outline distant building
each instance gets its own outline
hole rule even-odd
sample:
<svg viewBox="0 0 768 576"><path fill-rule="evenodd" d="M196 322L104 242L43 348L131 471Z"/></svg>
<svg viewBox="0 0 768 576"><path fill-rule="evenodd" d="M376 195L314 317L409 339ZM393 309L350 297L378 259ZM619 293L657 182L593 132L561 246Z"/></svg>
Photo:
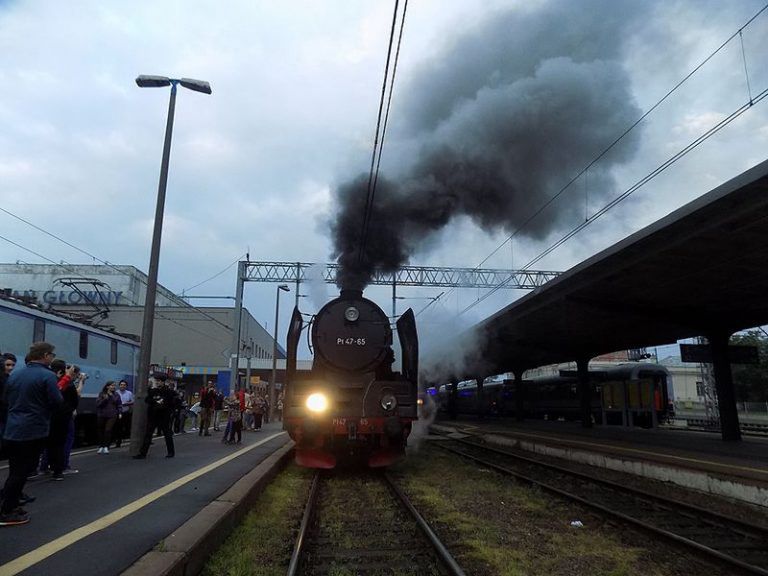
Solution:
<svg viewBox="0 0 768 576"><path fill-rule="evenodd" d="M148 276L135 267L122 265L78 265L0 264L0 289L10 296L36 303L43 307L95 305L118 306L144 306ZM191 307L188 303L166 288L158 284L156 302L157 306L172 306Z"/></svg>
<svg viewBox="0 0 768 576"><path fill-rule="evenodd" d="M0 291L6 295L103 327L110 327L121 333L139 336L141 332L147 281L147 276L135 267L119 265L74 265L0 264ZM220 371L229 371L233 354L234 307L194 307L165 287L158 285L157 291L151 363L179 369L185 373L185 381L195 386L209 379L215 379ZM275 339L243 308L241 324L240 368L242 373L251 357L253 364L271 361ZM277 345L277 359L285 359L285 350Z"/></svg>

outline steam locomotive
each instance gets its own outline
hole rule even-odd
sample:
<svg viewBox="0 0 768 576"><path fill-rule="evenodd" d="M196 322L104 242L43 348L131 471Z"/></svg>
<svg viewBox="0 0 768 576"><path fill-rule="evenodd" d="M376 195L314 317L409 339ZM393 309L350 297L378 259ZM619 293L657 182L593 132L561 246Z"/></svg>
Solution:
<svg viewBox="0 0 768 576"><path fill-rule="evenodd" d="M286 386L284 400L284 427L296 444L295 459L300 466L331 469L341 462L362 462L371 467L385 467L403 456L413 421L417 419L418 342L414 314L410 308L401 316L396 325L401 349L401 372L394 372L393 334L389 319L380 307L364 297L360 290L342 290L340 296L330 301L315 315L310 324L312 348L314 355L311 371L296 371L297 350L303 327L302 317L298 309L294 308L287 339Z"/></svg>

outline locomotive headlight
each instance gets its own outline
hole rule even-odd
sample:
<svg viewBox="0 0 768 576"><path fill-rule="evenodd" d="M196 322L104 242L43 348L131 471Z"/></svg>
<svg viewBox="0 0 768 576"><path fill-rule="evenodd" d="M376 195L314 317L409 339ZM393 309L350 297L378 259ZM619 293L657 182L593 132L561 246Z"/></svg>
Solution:
<svg viewBox="0 0 768 576"><path fill-rule="evenodd" d="M381 401L381 406L384 410L389 411L394 410L397 405L397 400L395 396L391 393L387 393L382 396Z"/></svg>
<svg viewBox="0 0 768 576"><path fill-rule="evenodd" d="M358 308L351 306L345 309L344 315L345 319L350 322L354 322L358 320L360 314Z"/></svg>
<svg viewBox="0 0 768 576"><path fill-rule="evenodd" d="M307 398L306 403L306 407L312 412L324 412L328 407L328 399L324 394L320 393L313 393Z"/></svg>

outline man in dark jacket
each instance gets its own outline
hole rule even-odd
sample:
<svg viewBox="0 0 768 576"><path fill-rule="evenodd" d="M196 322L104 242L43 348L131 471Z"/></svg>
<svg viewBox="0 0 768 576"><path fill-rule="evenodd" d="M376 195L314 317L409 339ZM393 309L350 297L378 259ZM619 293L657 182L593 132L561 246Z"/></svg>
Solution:
<svg viewBox="0 0 768 576"><path fill-rule="evenodd" d="M207 385L201 393L200 400L200 405L201 409L200 416L200 425L198 435L210 436L209 428L214 414L216 398L216 391L213 382L209 381Z"/></svg>
<svg viewBox="0 0 768 576"><path fill-rule="evenodd" d="M148 407L147 427L145 431L142 446L139 454L135 455L133 459L143 459L147 456L155 428L159 428L165 439L167 451L166 458L174 458L175 452L171 419L174 411L177 407L178 397L175 391L168 386L165 380L155 380L147 395L146 400Z"/></svg>
<svg viewBox="0 0 768 576"><path fill-rule="evenodd" d="M3 439L9 458L9 472L3 491L3 501L0 507L0 526L17 525L29 522L29 515L19 507L19 500L28 474L36 465L49 433L51 416L63 401L62 396L57 387L57 378L48 367L55 357L53 345L45 342L38 342L31 345L26 367L13 371L6 384L6 398L8 406L8 413Z"/></svg>
<svg viewBox="0 0 768 576"><path fill-rule="evenodd" d="M5 390L8 374L3 365L0 369L0 445L2 444L2 437L5 427L5 423L7 416L7 406L5 396ZM4 450L0 447L0 453L4 454ZM3 354L0 359L5 359Z"/></svg>
<svg viewBox="0 0 768 576"><path fill-rule="evenodd" d="M52 413L50 430L46 447L48 455L48 463L53 473L52 480L64 480L63 472L65 467L65 445L70 421L73 419L73 414L79 404L79 397L74 384L76 366L68 366L64 360L56 359L51 363L50 368L58 379L57 386L62 395L63 403Z"/></svg>

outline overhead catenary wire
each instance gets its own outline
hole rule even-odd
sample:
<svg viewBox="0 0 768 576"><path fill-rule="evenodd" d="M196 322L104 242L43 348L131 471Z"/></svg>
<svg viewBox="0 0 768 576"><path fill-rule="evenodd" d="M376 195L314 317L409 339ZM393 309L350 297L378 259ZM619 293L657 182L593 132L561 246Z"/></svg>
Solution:
<svg viewBox="0 0 768 576"><path fill-rule="evenodd" d="M479 263L475 266L475 270L484 264L508 243L513 241L516 236L524 230L527 225L564 193L583 175L612 149L674 93L738 36L742 39L741 47L743 53L743 31L749 27L760 15L768 9L768 2L745 22L737 31L732 34L692 69L645 112L580 171L563 186L555 194L528 217ZM487 298L499 288L505 286L508 282L504 282L457 314L460 315ZM526 266L530 267L563 243L561 243ZM748 84L749 98L749 104L747 108L758 101L752 98L751 89ZM587 213L585 219L579 229L582 229L592 221ZM746 66L746 54L742 55L748 82L748 72ZM451 288L448 295L457 289ZM525 266L520 270L526 270Z"/></svg>
<svg viewBox="0 0 768 576"><path fill-rule="evenodd" d="M192 290L218 277L223 274L230 269L240 261L240 260L247 255L245 253L237 258L230 264L225 268L216 274L202 281L182 290L182 293Z"/></svg>
<svg viewBox="0 0 768 576"><path fill-rule="evenodd" d="M75 270L70 263L63 264L58 263L42 254L18 243L4 236L0 235L0 239L32 254L63 269L77 277L87 279ZM166 316L161 313L156 311L156 316L162 319L173 323L183 328L199 334L211 340L221 343L227 343L222 340L211 335L180 323L173 319ZM138 302L129 297L127 299L133 306L139 306ZM228 328L225 324L219 322L223 327ZM196 310L194 307L190 309Z"/></svg>
<svg viewBox="0 0 768 576"><path fill-rule="evenodd" d="M569 181L554 195L534 212L487 257L483 261L480 265L486 261L527 226L532 221L564 193L583 175L600 160L674 93L735 38L742 35L743 30L768 9L767 3L743 25L696 66L652 106L644 113L621 134ZM746 71L746 59L744 55L745 67Z"/></svg>
<svg viewBox="0 0 768 576"><path fill-rule="evenodd" d="M753 98L741 106L709 129L643 177L618 196L606 204L587 220L579 224L527 263L521 270L526 270L541 260L628 197L696 148L705 141L735 120L748 110L768 96L768 87ZM505 286L512 279L510 278L491 289L481 297L463 309L458 315L463 314Z"/></svg>
<svg viewBox="0 0 768 576"><path fill-rule="evenodd" d="M377 121L366 192L366 199L360 236L360 241L358 253L358 264L363 262L367 242L367 238L375 192L375 183L378 173L377 159L380 155L383 147L383 132L380 140L380 132L382 132L382 114L385 102L392 50L397 21L399 0L395 0L387 54L378 112ZM398 55L400 42L402 38L402 24L398 44ZM403 15L403 24L404 26L405 9ZM390 90L390 102L391 100L391 88Z"/></svg>
<svg viewBox="0 0 768 576"><path fill-rule="evenodd" d="M372 211L372 207L375 200L375 196L383 149L384 140L385 140L391 106L393 92L400 52L404 27L408 4L408 0L405 0L403 10L398 39L392 74L391 76L386 109L379 151L373 181L370 210ZM370 211L367 218L370 220Z"/></svg>
<svg viewBox="0 0 768 576"><path fill-rule="evenodd" d="M5 237L0 234L0 239L1 239L19 248L35 255L38 257L66 270L74 275L84 279L88 279L78 274L76 270L70 268L71 264L67 263L66 264L57 263L48 257ZM220 343L227 343L211 335L181 324L175 320L166 316L159 312L156 312L156 316L167 321L169 321L181 327L197 333L210 339ZM126 298L133 306L140 306L137 302L131 298Z"/></svg>
<svg viewBox="0 0 768 576"><path fill-rule="evenodd" d="M134 278L131 274L106 261L101 259L96 256L53 233L10 211L4 208L0 207L0 211L49 236L96 261L129 278ZM231 328L217 319L209 315L203 311L193 307L198 313L219 324L224 328L231 329ZM3 239L29 252L39 256L33 251L12 242L6 238ZM144 278L136 277L139 283L147 286L148 282ZM55 265L59 266L61 265L47 258L43 258ZM75 275L82 277L81 275L75 272ZM132 302L135 306L139 304Z"/></svg>

